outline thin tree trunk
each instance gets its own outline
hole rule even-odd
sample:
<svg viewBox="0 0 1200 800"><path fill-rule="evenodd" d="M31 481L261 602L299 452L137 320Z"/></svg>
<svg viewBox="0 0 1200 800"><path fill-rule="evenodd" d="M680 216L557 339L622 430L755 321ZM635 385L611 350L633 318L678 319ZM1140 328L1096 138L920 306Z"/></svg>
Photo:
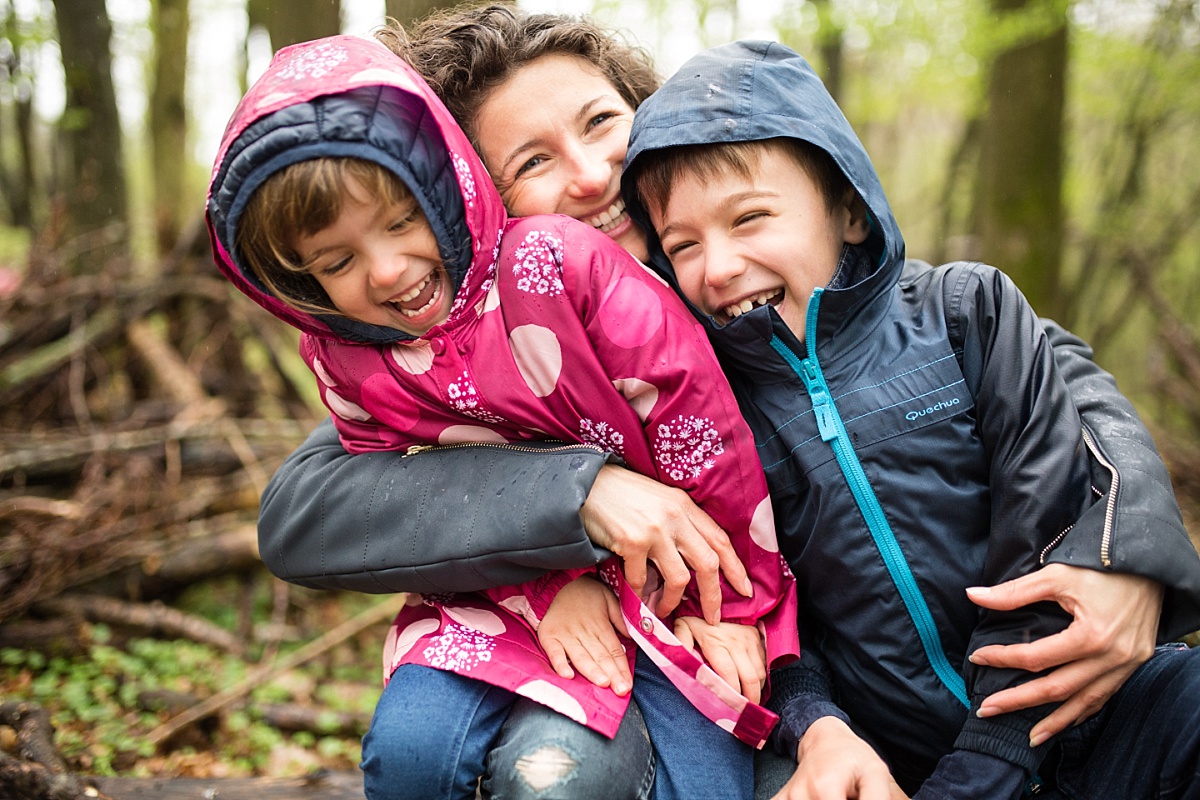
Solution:
<svg viewBox="0 0 1200 800"><path fill-rule="evenodd" d="M199 201L189 197L185 189L187 159L186 96L186 69L188 50L189 18L189 0L155 0L152 9L152 28L156 37L154 65L154 85L150 105L150 134L153 167L155 230L159 254L167 254L174 248L185 214L194 211Z"/></svg>
<svg viewBox="0 0 1200 800"><path fill-rule="evenodd" d="M436 9L453 6L454 2L437 2L437 0L385 0L386 15L406 26L418 20L423 18Z"/></svg>
<svg viewBox="0 0 1200 800"><path fill-rule="evenodd" d="M1068 35L1066 3L1059 0L991 0L991 7L1002 23L1018 14L1027 16L1033 33L1023 36L997 54L991 65L980 131L980 171L973 217L980 250L974 255L1007 271L1041 314L1060 317L1065 310L1059 287L1062 260L1064 213L1062 200L1063 140Z"/></svg>
<svg viewBox="0 0 1200 800"><path fill-rule="evenodd" d="M54 0L66 87L66 106L60 124L63 139L69 150L72 179L63 188L67 213L66 234L71 237L86 237L84 241L94 240L96 244L87 247L89 258L85 261L77 260L72 269L79 273L82 263L95 264L126 253L128 241L126 187L123 164L120 126L111 69L111 26L104 0Z"/></svg>
<svg viewBox="0 0 1200 800"><path fill-rule="evenodd" d="M276 0L267 5L267 26L273 51L277 51L289 45L337 34L341 29L341 0L289 0L285 3Z"/></svg>

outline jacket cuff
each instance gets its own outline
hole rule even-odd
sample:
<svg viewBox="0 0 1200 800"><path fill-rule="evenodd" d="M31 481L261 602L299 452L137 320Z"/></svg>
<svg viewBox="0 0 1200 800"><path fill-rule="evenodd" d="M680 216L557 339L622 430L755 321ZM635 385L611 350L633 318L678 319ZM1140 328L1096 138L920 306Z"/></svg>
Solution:
<svg viewBox="0 0 1200 800"><path fill-rule="evenodd" d="M1045 707L1012 712L989 718L979 718L975 714L979 706L974 704L955 744L956 749L986 754L1018 766L1027 773L1032 774L1044 758L1051 745L1049 741L1032 749L1029 744L1030 732L1045 711Z"/></svg>
<svg viewBox="0 0 1200 800"><path fill-rule="evenodd" d="M986 755L968 751L956 750L941 759L933 773L913 796L911 800L975 800L980 797L992 800L1015 800L1021 797L1027 780L1027 773L1017 765Z"/></svg>

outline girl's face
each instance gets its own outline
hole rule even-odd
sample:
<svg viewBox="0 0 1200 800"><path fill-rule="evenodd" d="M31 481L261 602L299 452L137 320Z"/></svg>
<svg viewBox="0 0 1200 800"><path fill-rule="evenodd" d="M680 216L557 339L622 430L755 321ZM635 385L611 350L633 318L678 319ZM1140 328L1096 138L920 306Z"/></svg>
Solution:
<svg viewBox="0 0 1200 800"><path fill-rule="evenodd" d="M412 197L397 205L387 204L374 197L352 177L345 187L341 212L332 224L310 236L300 236L289 244L343 315L361 322L394 329L419 337L448 318L454 293L429 224Z"/></svg>
<svg viewBox="0 0 1200 800"><path fill-rule="evenodd" d="M630 220L620 196L620 179L634 111L597 68L581 57L559 54L544 55L521 68L491 92L476 114L475 125L482 157L510 213L516 216L559 213L568 215L599 228L638 259L647 259L646 235Z"/></svg>

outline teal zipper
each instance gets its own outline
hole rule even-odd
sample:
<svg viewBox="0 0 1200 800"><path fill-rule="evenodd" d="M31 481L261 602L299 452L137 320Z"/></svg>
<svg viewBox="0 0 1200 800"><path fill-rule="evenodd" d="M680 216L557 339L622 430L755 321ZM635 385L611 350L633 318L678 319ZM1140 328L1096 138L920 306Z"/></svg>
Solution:
<svg viewBox="0 0 1200 800"><path fill-rule="evenodd" d="M849 435L824 378L816 352L816 325L822 289L816 288L808 304L805 334L807 357L802 360L777 336L772 337L771 346L802 380L811 398L814 414L822 440L830 444L849 487L894 583L910 615L934 672L949 691L965 706L970 707L964 681L945 655L932 615L850 441Z"/></svg>

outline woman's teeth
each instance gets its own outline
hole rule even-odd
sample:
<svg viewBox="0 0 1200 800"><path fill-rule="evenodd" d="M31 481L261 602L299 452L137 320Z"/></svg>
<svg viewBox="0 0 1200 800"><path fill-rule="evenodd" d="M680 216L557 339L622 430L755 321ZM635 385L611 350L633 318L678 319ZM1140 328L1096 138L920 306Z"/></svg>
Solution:
<svg viewBox="0 0 1200 800"><path fill-rule="evenodd" d="M617 226L625 217L625 205L623 200L619 199L606 210L597 216L587 220L588 223L602 232L606 232Z"/></svg>
<svg viewBox="0 0 1200 800"><path fill-rule="evenodd" d="M777 289L770 291L761 293L744 299L738 303L732 304L722 309L722 311L728 318L735 318L782 296L782 289Z"/></svg>

